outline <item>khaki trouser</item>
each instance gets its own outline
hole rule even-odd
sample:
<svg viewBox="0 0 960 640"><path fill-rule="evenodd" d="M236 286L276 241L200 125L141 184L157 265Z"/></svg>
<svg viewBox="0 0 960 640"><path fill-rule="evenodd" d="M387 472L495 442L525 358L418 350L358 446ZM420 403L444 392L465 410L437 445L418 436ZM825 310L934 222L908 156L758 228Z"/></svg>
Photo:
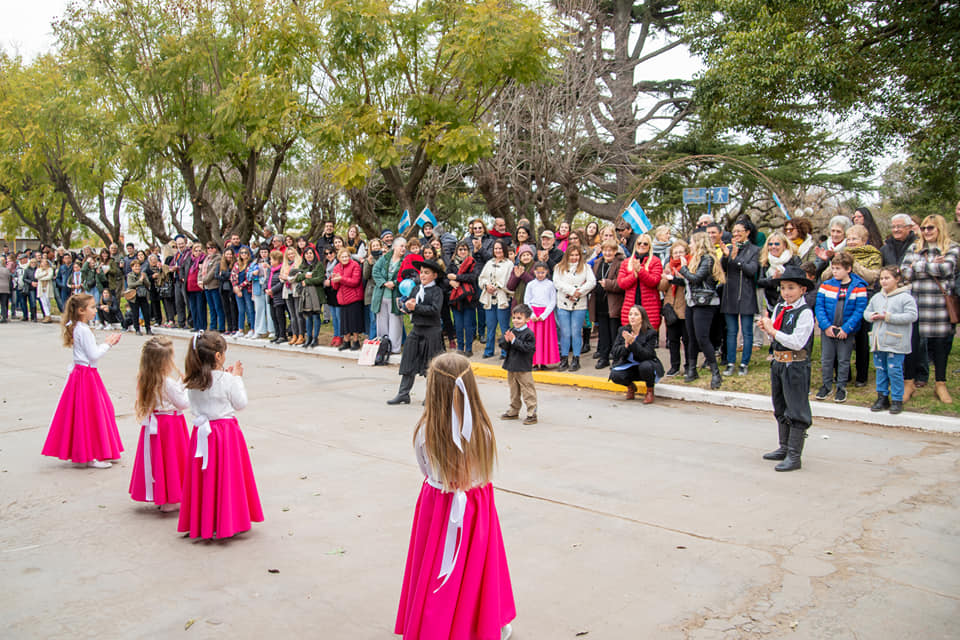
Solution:
<svg viewBox="0 0 960 640"><path fill-rule="evenodd" d="M518 415L521 407L521 395L523 402L527 408L527 417L536 416L537 412L537 398L532 371L522 372L509 371L507 378L510 394L510 405L507 413L514 415Z"/></svg>

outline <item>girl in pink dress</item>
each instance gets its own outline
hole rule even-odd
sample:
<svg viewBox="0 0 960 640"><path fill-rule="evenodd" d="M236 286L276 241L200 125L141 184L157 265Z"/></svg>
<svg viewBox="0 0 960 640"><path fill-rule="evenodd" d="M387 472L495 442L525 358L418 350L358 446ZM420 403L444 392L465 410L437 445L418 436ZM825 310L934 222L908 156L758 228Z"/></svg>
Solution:
<svg viewBox="0 0 960 640"><path fill-rule="evenodd" d="M62 394L41 454L73 462L78 465L102 469L109 468L112 464L107 460L118 460L123 449L115 417L114 407L96 368L97 362L111 347L119 342L120 334L110 334L104 344L98 345L88 323L95 319L97 311L93 295L79 294L68 298L61 320L63 345L72 348L74 365Z"/></svg>
<svg viewBox="0 0 960 640"><path fill-rule="evenodd" d="M503 541L490 480L496 455L496 443L490 419L481 403L474 375L468 359L456 353L444 353L433 358L428 373L425 409L414 433L414 442L418 463L425 477L416 506L395 630L409 640L501 640L509 637L516 612Z"/></svg>
<svg viewBox="0 0 960 640"><path fill-rule="evenodd" d="M524 293L524 303L530 307L533 313L530 319L529 326L534 332L536 343L536 349L533 361L534 369L545 370L548 366L557 364L561 361L559 349L559 340L555 315L557 296L557 289L549 278L549 268L546 263L538 262L534 266L535 279L527 283Z"/></svg>
<svg viewBox="0 0 960 640"><path fill-rule="evenodd" d="M226 342L220 334L200 332L193 337L185 360L185 384L194 417L194 426L189 445L187 467L184 479L178 531L189 532L189 537L226 538L251 529L251 522L263 522L263 514L246 443L233 412L247 406L247 397L242 379L243 369L240 361L224 369Z"/></svg>
<svg viewBox="0 0 960 640"><path fill-rule="evenodd" d="M185 419L181 412L189 407L189 400L175 365L173 343L168 337L155 336L144 344L141 354L135 405L136 416L142 424L129 490L132 499L141 502L153 502L164 512L176 510L181 499L181 490L186 464L189 438Z"/></svg>

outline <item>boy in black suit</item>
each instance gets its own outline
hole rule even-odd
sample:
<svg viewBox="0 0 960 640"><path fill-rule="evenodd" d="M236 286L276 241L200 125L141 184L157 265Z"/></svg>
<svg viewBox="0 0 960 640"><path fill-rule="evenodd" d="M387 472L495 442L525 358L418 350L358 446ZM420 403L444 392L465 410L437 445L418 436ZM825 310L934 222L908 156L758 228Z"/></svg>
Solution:
<svg viewBox="0 0 960 640"><path fill-rule="evenodd" d="M533 312L526 304L517 304L511 312L513 328L505 332L500 341L500 347L507 353L502 366L508 373L507 379L510 392L510 407L500 418L507 420L518 419L521 406L521 396L528 409L523 424L528 425L537 424L537 397L533 377L533 358L536 346L534 332L526 326Z"/></svg>

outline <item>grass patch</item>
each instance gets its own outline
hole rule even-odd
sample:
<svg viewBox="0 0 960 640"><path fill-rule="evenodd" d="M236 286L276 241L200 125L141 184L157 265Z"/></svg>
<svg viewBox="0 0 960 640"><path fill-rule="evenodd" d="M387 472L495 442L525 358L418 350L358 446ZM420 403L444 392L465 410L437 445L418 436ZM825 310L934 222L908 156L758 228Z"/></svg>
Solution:
<svg viewBox="0 0 960 640"><path fill-rule="evenodd" d="M934 376L932 361L930 365L930 380L927 386L918 390L905 406L905 410L929 414L960 417L960 396L955 383L958 374L952 373L960 368L960 350L953 349L947 363L947 383L953 402L947 405L939 401L934 392ZM758 349L754 349L747 376L724 376L722 389L726 390L765 395L770 395L770 362L766 361L768 346ZM848 398L845 404L856 406L870 407L876 399L875 372L871 356L867 386L860 388L855 387L852 382L847 385ZM812 359L811 392L811 402L833 403L833 394L823 401L814 400L813 396L823 383L820 371L820 336L816 335L814 342ZM699 370L700 378L689 385L709 389L710 375L708 370ZM663 381L673 384L685 384L681 375ZM855 372L855 355L851 360L851 372ZM737 362L741 361L739 352Z"/></svg>

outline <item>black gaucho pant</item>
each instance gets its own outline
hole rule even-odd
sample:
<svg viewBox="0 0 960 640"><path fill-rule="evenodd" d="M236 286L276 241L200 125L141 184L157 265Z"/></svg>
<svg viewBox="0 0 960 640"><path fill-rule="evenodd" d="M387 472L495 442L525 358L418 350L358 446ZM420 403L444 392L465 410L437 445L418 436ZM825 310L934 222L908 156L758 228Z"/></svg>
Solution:
<svg viewBox="0 0 960 640"><path fill-rule="evenodd" d="M775 417L779 423L798 428L809 428L812 418L809 400L809 395L811 376L811 368L809 360L798 362L784 363L774 360L771 364L771 391Z"/></svg>
<svg viewBox="0 0 960 640"><path fill-rule="evenodd" d="M611 370L610 379L613 383L625 386L638 381L644 382L649 390L654 387L656 376L656 368L655 361L645 361L634 366L620 370Z"/></svg>

